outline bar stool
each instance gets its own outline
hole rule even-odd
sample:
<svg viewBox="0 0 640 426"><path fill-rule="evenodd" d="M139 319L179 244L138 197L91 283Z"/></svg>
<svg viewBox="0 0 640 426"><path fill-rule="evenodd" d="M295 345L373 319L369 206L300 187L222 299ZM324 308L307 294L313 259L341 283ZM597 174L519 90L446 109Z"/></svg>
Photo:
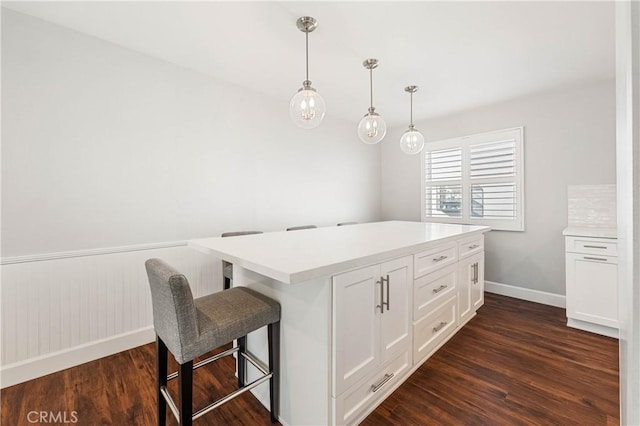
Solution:
<svg viewBox="0 0 640 426"><path fill-rule="evenodd" d="M317 228L317 226L315 225L305 225L303 226L297 226L286 228L286 231L293 231L300 230Z"/></svg>
<svg viewBox="0 0 640 426"><path fill-rule="evenodd" d="M167 404L182 426L191 425L194 420L241 394L267 381L270 385L270 404L271 422L278 422L279 389L280 303L245 287L239 287L198 298L194 300L186 277L160 259L149 259L145 263L151 290L154 327L156 335L157 365L156 379L158 425L166 425ZM192 400L193 370L237 352L238 389L228 395L193 413ZM246 334L267 325L268 343L268 370L246 350ZM193 359L235 340L239 340L237 346L194 364ZM246 361L251 362L263 375L249 384L245 384ZM168 381L177 377L179 385L178 407L171 397L166 386ZM179 366L177 372L167 376L168 352L172 353Z"/></svg>
<svg viewBox="0 0 640 426"><path fill-rule="evenodd" d="M223 272L223 289L226 290L230 288L233 277L233 264L222 260ZM262 231L235 231L233 232L226 232L221 234L221 237L229 237L247 235L258 234L262 234Z"/></svg>

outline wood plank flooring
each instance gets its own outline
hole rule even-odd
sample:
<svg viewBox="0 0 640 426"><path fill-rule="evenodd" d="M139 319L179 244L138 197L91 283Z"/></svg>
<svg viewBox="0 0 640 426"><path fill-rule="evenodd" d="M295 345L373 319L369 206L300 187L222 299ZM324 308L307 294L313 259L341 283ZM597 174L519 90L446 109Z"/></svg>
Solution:
<svg viewBox="0 0 640 426"><path fill-rule="evenodd" d="M609 425L619 424L618 373L618 341L566 327L565 310L486 293L486 301L476 317L434 355L364 421L364 425ZM78 425L155 425L154 360L154 345L150 344L4 389L1 395L1 425L29 425L28 416L29 411L66 412L69 420L72 411L77 412ZM196 421L202 425L270 425L269 413L253 396L245 394ZM236 384L233 359L227 358L195 372L194 404L198 407L232 390ZM176 419L170 418L168 424L177 425ZM169 390L177 395L174 382Z"/></svg>

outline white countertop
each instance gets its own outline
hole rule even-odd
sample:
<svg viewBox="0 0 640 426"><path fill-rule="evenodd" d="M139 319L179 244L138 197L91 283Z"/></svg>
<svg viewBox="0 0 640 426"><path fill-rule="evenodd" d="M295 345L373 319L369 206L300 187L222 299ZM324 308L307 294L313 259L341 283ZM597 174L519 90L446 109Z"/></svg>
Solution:
<svg viewBox="0 0 640 426"><path fill-rule="evenodd" d="M617 229L613 228L574 227L570 226L563 231L563 235L568 236L588 237L601 238L617 238Z"/></svg>
<svg viewBox="0 0 640 426"><path fill-rule="evenodd" d="M429 248L441 243L489 231L491 227L419 222L387 221L343 226L325 227L295 231L270 232L261 234L222 238L220 237L190 240L187 244L191 247L284 283L293 284L325 276L330 276L339 272L409 254Z"/></svg>

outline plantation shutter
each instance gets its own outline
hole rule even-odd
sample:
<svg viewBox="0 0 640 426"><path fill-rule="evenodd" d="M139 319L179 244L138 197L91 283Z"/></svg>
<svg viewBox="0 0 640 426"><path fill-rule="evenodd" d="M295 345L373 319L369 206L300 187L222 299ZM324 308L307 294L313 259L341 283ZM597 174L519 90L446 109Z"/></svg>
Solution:
<svg viewBox="0 0 640 426"><path fill-rule="evenodd" d="M523 128L516 128L436 142L428 143L423 154L423 220L488 225L494 229L511 230L524 230L523 203Z"/></svg>

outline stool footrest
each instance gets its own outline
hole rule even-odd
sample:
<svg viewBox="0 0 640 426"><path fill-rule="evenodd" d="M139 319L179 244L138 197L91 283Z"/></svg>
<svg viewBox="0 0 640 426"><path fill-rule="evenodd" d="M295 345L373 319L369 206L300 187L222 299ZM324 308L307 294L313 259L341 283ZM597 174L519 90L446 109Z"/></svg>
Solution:
<svg viewBox="0 0 640 426"><path fill-rule="evenodd" d="M201 367L224 357L231 355L239 350L237 346L232 348L201 361L193 365L193 371ZM167 376L167 380L171 380L176 378L178 374L177 371Z"/></svg>
<svg viewBox="0 0 640 426"><path fill-rule="evenodd" d="M242 356L258 369L263 375L252 382L242 387L221 398L209 405L195 412L192 416L192 421L211 411L223 404L253 388L267 381L272 378L274 372L269 372L262 362L257 359L249 352L238 354ZM215 361L225 356L229 356L238 351L239 347L235 347L194 364L193 370ZM180 416L178 408L168 392L166 386L162 386L160 391L170 408L175 417L179 422ZM169 380L176 378L179 373L176 372L166 377Z"/></svg>

